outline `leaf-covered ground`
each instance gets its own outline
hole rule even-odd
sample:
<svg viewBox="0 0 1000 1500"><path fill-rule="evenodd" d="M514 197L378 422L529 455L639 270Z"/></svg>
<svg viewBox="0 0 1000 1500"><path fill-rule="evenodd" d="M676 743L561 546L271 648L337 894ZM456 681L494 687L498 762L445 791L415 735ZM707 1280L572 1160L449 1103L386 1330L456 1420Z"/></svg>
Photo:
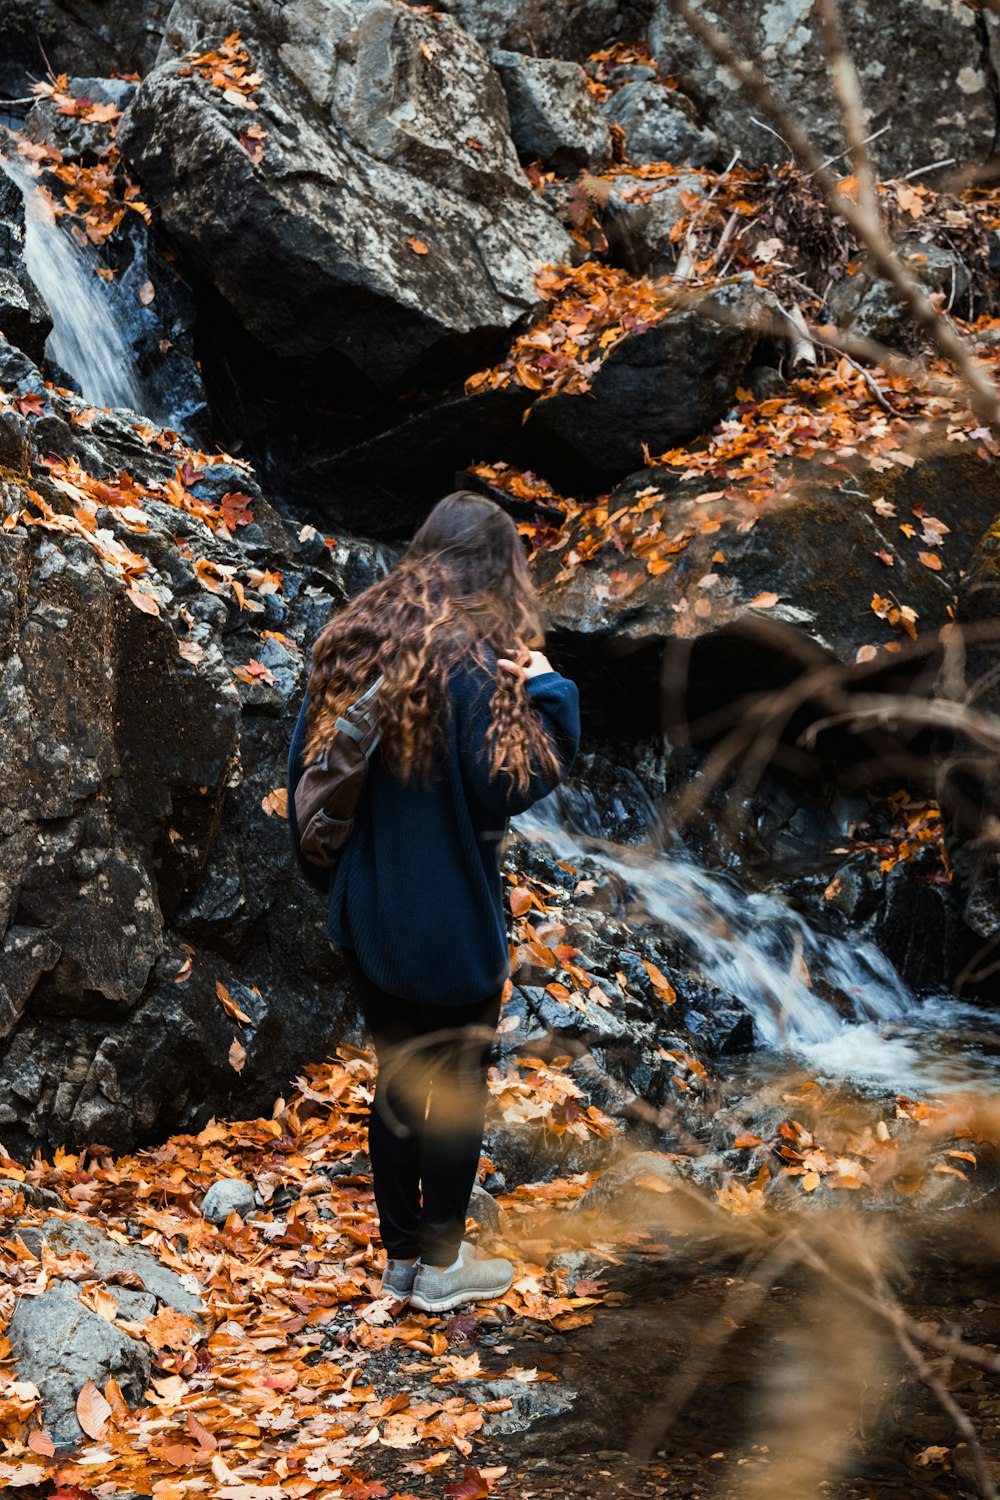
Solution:
<svg viewBox="0 0 1000 1500"><path fill-rule="evenodd" d="M115 1382L83 1388L76 1411L88 1438L73 1454L54 1454L35 1387L17 1377L7 1336L0 1335L0 1486L71 1497L136 1493L176 1500L205 1493L215 1500L296 1500L307 1495L356 1500L411 1491L472 1499L502 1477L512 1442L490 1436L494 1422L520 1410L522 1394L558 1380L565 1337L597 1337L595 1311L612 1346L624 1296L610 1284L624 1263L640 1266L638 1277L689 1289L647 1355L662 1364L678 1314L687 1319L705 1293L727 1297L733 1269L774 1231L765 1191L776 1177L796 1194L854 1199L866 1188L904 1201L929 1173L967 1182L994 1159L982 1112L973 1100L945 1109L901 1099L889 1120L866 1121L842 1097L807 1080L779 1096L788 1114L769 1140L734 1129L731 1155L746 1162L726 1187L712 1189L644 1170L631 1183L641 1203L606 1217L577 1208L595 1173L525 1185L499 1199L504 1216L498 1244L516 1259L515 1285L501 1300L435 1319L380 1295L381 1264L364 1143L374 1070L370 1054L345 1048L338 1060L313 1068L269 1119L210 1123L201 1131L115 1161L98 1147L23 1166L0 1160L0 1212L26 1226L46 1215L27 1206L16 1182L55 1192L66 1209L151 1250L203 1295L205 1323L165 1308L141 1325L120 1324L155 1349L155 1373L145 1406L130 1410ZM84 1253L56 1254L44 1243L36 1256L16 1234L1 1244L0 1324L8 1321L18 1298L37 1296L56 1280L72 1282L85 1306L110 1322L120 1320L114 1278L101 1282ZM493 1117L517 1126L529 1119L557 1133L571 1127L559 1110L567 1094L559 1067L533 1063L492 1077ZM220 1177L241 1177L255 1185L261 1212L214 1227L197 1212L204 1191ZM576 1275L556 1253L580 1245L605 1270ZM622 1375L614 1362L589 1377L598 1384ZM602 1447L619 1447L623 1431L612 1422ZM698 1234L683 1262L676 1255L690 1233ZM626 1327L644 1316L640 1299ZM718 1268L698 1280L698 1265ZM671 1173L681 1158L662 1157Z"/></svg>

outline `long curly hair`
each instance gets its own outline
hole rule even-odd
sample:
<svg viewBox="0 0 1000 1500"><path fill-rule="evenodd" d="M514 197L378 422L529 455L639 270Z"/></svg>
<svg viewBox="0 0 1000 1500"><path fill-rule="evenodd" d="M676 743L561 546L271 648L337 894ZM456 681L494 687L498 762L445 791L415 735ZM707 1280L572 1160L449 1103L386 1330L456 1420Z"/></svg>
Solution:
<svg viewBox="0 0 1000 1500"><path fill-rule="evenodd" d="M469 491L458 491L439 501L418 531L398 566L331 618L313 646L305 762L318 758L334 736L336 720L379 676L378 721L381 754L386 765L404 780L428 780L436 768L449 723L449 677L459 664L474 659L494 677L487 742L492 775L506 775L517 790L524 791L533 772L554 770L557 757L518 676L496 666L497 658L516 658L544 642L541 613L528 572L524 550L514 522L495 502Z"/></svg>

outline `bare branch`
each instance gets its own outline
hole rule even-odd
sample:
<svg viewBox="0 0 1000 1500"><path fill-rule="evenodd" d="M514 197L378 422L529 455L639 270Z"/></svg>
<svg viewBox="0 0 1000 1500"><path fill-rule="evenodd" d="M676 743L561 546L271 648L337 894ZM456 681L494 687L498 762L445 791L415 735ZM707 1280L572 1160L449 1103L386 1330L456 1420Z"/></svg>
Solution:
<svg viewBox="0 0 1000 1500"><path fill-rule="evenodd" d="M839 190L837 180L800 125L778 102L763 72L755 64L741 57L730 36L709 20L687 0L670 0L671 6L742 87L755 107L769 119L803 166L815 178L831 210L840 217L866 249L874 266L894 287L915 321L934 341L942 355L953 365L969 390L972 408L982 421L1000 425L1000 403L996 387L950 321L941 315L922 285L910 274L895 252L879 215L873 214Z"/></svg>

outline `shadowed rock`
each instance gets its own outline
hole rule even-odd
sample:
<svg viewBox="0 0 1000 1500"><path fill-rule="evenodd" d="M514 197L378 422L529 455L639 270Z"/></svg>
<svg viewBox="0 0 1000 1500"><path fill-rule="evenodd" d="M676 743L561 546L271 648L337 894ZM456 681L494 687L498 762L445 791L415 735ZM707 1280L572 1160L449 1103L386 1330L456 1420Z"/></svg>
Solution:
<svg viewBox="0 0 1000 1500"><path fill-rule="evenodd" d="M394 383L436 355L448 362L490 344L535 303L534 267L567 256L568 239L524 178L508 132L507 101L482 49L451 20L423 15L393 0L295 0L279 9L249 0L236 9L217 0L181 0L171 14L165 51L216 46L238 23L254 67L264 72L251 122L264 131L263 147L252 156L241 138L252 118L183 61L166 61L144 80L118 128L121 147L160 208L164 226L257 340L281 356L334 356L378 387Z"/></svg>

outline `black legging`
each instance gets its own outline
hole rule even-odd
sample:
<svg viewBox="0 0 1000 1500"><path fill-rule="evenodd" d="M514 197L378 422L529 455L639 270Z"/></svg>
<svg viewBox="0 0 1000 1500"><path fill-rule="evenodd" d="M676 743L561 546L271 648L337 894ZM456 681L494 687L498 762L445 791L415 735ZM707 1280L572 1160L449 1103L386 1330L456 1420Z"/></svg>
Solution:
<svg viewBox="0 0 1000 1500"><path fill-rule="evenodd" d="M418 1257L433 1265L450 1265L458 1254L481 1151L487 1094L487 1073L503 992L466 1006L424 1004L401 999L382 990L365 975L353 954L347 954L380 1068L369 1124L369 1147L381 1237L389 1259Z"/></svg>

